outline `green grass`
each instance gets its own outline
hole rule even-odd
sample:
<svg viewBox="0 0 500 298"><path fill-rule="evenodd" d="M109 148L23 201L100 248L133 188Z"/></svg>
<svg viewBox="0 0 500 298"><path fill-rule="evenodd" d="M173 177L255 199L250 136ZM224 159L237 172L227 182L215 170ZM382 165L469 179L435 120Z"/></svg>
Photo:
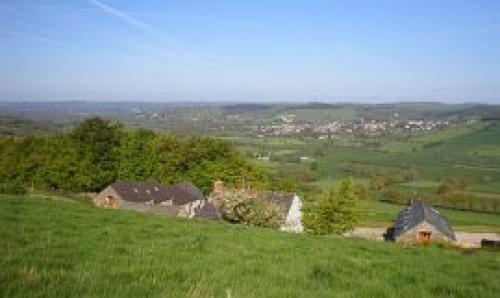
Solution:
<svg viewBox="0 0 500 298"><path fill-rule="evenodd" d="M496 297L499 292L500 254L493 252L479 251L471 255L435 247L401 247L391 243L381 243L358 239L288 234L267 229L199 221L190 221L166 216L143 214L130 211L97 209L78 202L17 197L0 197L0 296L5 297L414 297Z"/></svg>
<svg viewBox="0 0 500 298"><path fill-rule="evenodd" d="M241 150L253 153L270 152L276 160L266 163L265 167L275 172L286 172L292 169L296 172L312 170L310 164L292 162L300 156L308 156L315 159L315 181L299 181L299 184L312 187L301 187L306 191L336 187L341 179L351 176L368 187L370 179L377 175L385 175L399 181L387 189L407 193L418 191L423 197L432 198L446 177L460 177L465 179L468 185L464 193L478 200L464 205L457 199L456 206L485 211L498 211L498 203L500 203L500 137L500 123L474 123L453 126L428 132L422 132L409 135L391 135L374 138L350 135L339 135L337 139L320 140L309 137L267 137L263 139L248 137L233 138L233 143ZM416 181L408 182L404 178L410 172L416 174ZM369 198L378 198L379 194L371 192ZM311 193L307 198L314 198Z"/></svg>

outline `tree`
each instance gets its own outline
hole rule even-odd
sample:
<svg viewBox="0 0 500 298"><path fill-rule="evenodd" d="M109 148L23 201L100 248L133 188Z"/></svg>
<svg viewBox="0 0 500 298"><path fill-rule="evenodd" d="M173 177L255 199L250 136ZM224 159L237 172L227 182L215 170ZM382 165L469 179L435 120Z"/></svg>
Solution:
<svg viewBox="0 0 500 298"><path fill-rule="evenodd" d="M157 160L157 153L155 149L155 142L156 136L154 132L146 129L139 129L125 134L121 142L120 153L120 162L118 176L120 179L132 181L145 181L153 177Z"/></svg>
<svg viewBox="0 0 500 298"><path fill-rule="evenodd" d="M84 121L72 131L71 137L77 150L77 156L79 163L78 179L82 182L84 189L96 192L117 179L120 160L120 143L123 132L123 129L121 124L95 117Z"/></svg>
<svg viewBox="0 0 500 298"><path fill-rule="evenodd" d="M437 190L438 195L439 194L444 194L449 192L458 191L464 191L467 187L467 179L463 177L447 177L442 183Z"/></svg>
<svg viewBox="0 0 500 298"><path fill-rule="evenodd" d="M72 142L66 135L59 135L47 139L45 143L45 148L39 148L45 161L43 166L33 175L33 182L32 186L39 188L43 188L51 190L63 189L77 191L86 189L82 186L88 183L82 183L78 176L79 162L77 155L77 151Z"/></svg>
<svg viewBox="0 0 500 298"><path fill-rule="evenodd" d="M392 184L396 183L397 181L393 177L386 175L379 175L381 174L374 176L370 181L370 189L373 190L381 190Z"/></svg>
<svg viewBox="0 0 500 298"><path fill-rule="evenodd" d="M356 207L357 203L357 197L354 191L354 180L350 177L343 181L338 192L336 192L332 189L322 194L318 201L304 208L303 217L303 223L306 231L316 234L341 234L349 230L353 229L357 219Z"/></svg>
<svg viewBox="0 0 500 298"><path fill-rule="evenodd" d="M231 184L262 186L266 179L263 170L250 163L226 142L208 137L194 137L182 138L166 134L159 135L149 130L141 129L125 132L121 124L98 118L92 118L82 122L69 134L56 134L44 136L14 138L0 137L0 184L8 184L6 189L14 189L9 185L19 185L25 188L38 189L79 191L98 191L118 179L138 181L145 181L152 178L168 184L184 181L191 181L206 193L210 191L214 179L221 179Z"/></svg>
<svg viewBox="0 0 500 298"><path fill-rule="evenodd" d="M263 174L257 167L247 162L243 156L238 152L234 151L228 143L220 140L204 137L191 137L186 140L179 140L172 136L165 136L160 138L158 145L158 164L156 168L156 175L161 182L166 183L172 183L189 180L198 186L204 193L208 193L211 189L214 180L220 179L231 185L238 183L245 185L253 185L261 183L264 179Z"/></svg>

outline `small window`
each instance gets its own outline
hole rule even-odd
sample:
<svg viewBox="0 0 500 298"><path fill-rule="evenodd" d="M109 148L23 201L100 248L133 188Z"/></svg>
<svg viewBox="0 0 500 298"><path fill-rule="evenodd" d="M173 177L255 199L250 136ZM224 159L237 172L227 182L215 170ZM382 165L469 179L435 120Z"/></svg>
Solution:
<svg viewBox="0 0 500 298"><path fill-rule="evenodd" d="M419 231L417 237L418 242L423 245L427 245L430 241L431 239L431 231Z"/></svg>
<svg viewBox="0 0 500 298"><path fill-rule="evenodd" d="M138 193L138 189L137 188L133 188L133 191L136 193Z"/></svg>
<svg viewBox="0 0 500 298"><path fill-rule="evenodd" d="M150 194L152 192L148 189L147 188L146 193Z"/></svg>
<svg viewBox="0 0 500 298"><path fill-rule="evenodd" d="M157 193L159 190L159 188L155 186L154 189Z"/></svg>

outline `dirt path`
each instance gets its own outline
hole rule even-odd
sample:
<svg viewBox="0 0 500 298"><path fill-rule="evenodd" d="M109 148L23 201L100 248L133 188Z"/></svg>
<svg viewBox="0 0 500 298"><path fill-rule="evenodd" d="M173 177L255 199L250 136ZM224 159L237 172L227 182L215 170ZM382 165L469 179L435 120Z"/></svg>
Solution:
<svg viewBox="0 0 500 298"><path fill-rule="evenodd" d="M481 245L481 240L484 239L500 241L500 233L483 233L465 232L455 231L455 235L458 243L463 243L465 247L466 246L468 245L471 247L480 247Z"/></svg>
<svg viewBox="0 0 500 298"><path fill-rule="evenodd" d="M486 239L500 241L500 233L483 233L469 232L455 231L455 235L457 239L457 243L463 246L468 247L481 247L481 239ZM383 235L387 228L373 227L359 227L343 235L353 237L359 237L372 240L382 241L384 240Z"/></svg>

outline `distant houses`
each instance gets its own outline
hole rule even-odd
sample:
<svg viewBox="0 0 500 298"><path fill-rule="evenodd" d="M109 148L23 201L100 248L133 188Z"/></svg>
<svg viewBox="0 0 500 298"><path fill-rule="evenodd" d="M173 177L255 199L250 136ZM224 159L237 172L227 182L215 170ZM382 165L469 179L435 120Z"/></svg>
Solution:
<svg viewBox="0 0 500 298"><path fill-rule="evenodd" d="M433 242L446 242L453 243L457 240L454 233L448 222L442 214L434 208L427 206L424 202L417 198L411 200L410 205L401 211L393 227L389 228L387 234L388 238L396 242L408 244L417 244L424 245Z"/></svg>

